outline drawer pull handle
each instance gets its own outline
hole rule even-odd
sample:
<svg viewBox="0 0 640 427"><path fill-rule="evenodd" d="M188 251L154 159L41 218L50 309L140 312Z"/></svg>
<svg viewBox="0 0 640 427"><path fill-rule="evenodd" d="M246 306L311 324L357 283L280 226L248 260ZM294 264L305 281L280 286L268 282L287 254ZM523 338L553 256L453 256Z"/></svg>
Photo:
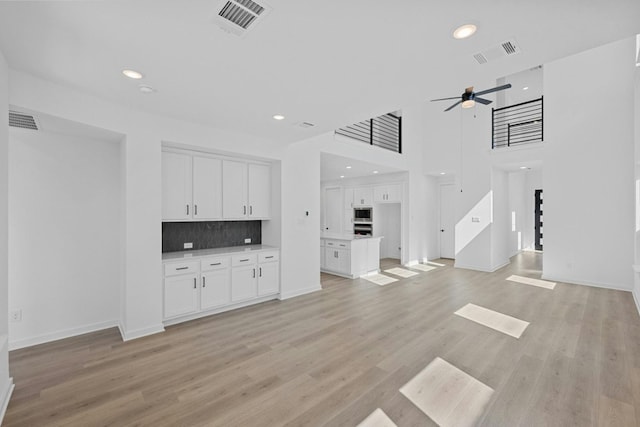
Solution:
<svg viewBox="0 0 640 427"><path fill-rule="evenodd" d="M347 245L341 244L340 245L341 247L345 247Z"/></svg>
<svg viewBox="0 0 640 427"><path fill-rule="evenodd" d="M206 285L205 277L202 277L202 287L204 288Z"/></svg>
<svg viewBox="0 0 640 427"><path fill-rule="evenodd" d="M185 270L189 268L187 265L186 267L181 267L175 269L177 270Z"/></svg>
<svg viewBox="0 0 640 427"><path fill-rule="evenodd" d="M257 277L256 276L256 270L254 267L253 272L253 278Z"/></svg>
<svg viewBox="0 0 640 427"><path fill-rule="evenodd" d="M240 262L245 262L249 261L249 259L241 259Z"/></svg>
<svg viewBox="0 0 640 427"><path fill-rule="evenodd" d="M212 266L215 266L223 264L220 262L216 263L209 264Z"/></svg>
<svg viewBox="0 0 640 427"><path fill-rule="evenodd" d="M194 278L194 289L197 289L197 280L198 279Z"/></svg>
<svg viewBox="0 0 640 427"><path fill-rule="evenodd" d="M259 271L259 277L262 277L262 269L260 266Z"/></svg>
<svg viewBox="0 0 640 427"><path fill-rule="evenodd" d="M270 259L274 257L275 256L266 256L265 259Z"/></svg>

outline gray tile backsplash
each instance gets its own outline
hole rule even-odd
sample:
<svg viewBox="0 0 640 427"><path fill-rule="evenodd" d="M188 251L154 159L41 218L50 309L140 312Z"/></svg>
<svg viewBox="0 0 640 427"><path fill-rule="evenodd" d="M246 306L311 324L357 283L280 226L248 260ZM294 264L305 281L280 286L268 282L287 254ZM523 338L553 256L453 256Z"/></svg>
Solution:
<svg viewBox="0 0 640 427"><path fill-rule="evenodd" d="M245 238L251 238L251 244L261 244L261 221L210 221L206 222L162 222L162 252L170 252L236 246L244 245ZM193 249L184 249L184 243L193 243Z"/></svg>

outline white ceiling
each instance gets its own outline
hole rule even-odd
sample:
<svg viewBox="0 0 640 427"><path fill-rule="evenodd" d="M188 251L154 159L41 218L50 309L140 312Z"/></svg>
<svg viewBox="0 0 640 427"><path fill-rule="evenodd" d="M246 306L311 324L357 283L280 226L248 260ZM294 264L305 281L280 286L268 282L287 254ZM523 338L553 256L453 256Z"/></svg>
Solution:
<svg viewBox="0 0 640 427"><path fill-rule="evenodd" d="M63 85L70 86L137 109L260 136L287 143L429 99L462 92L465 87L527 69L573 53L640 33L640 1L636 0L542 0L535 3L499 0L468 0L444 2L410 0L394 1L350 0L301 1L267 0L273 11L243 38L221 31L214 22L218 0L109 0L101 1L0 1L0 46L11 67ZM472 55L513 37L518 41L523 53L478 66ZM146 74L144 81L159 92L145 96L138 92L137 83L121 76L122 68L134 68ZM476 22L479 32L468 40L453 40L452 29L465 22ZM293 124L304 120L317 125L307 130ZM287 118L279 123L271 118L275 114L284 114Z"/></svg>
<svg viewBox="0 0 640 427"><path fill-rule="evenodd" d="M369 177L392 173L401 172L401 170L391 167L372 163L356 159L353 159L326 153L321 153L321 181L327 181L340 180L342 175L346 179L364 177ZM379 172L376 174L372 173L375 171ZM346 169L348 165L350 168Z"/></svg>

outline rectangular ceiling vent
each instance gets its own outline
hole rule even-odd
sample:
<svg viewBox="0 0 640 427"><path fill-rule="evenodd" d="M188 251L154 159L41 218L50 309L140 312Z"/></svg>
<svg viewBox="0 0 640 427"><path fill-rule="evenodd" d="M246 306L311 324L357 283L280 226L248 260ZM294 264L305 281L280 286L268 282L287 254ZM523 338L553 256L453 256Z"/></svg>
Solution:
<svg viewBox="0 0 640 427"><path fill-rule="evenodd" d="M263 3L259 4L251 0L223 0L220 4L216 17L218 25L224 30L231 33L242 36L250 29L251 29L269 13L271 9L269 6Z"/></svg>
<svg viewBox="0 0 640 427"><path fill-rule="evenodd" d="M39 128L37 123L35 117L31 115L10 110L9 113L9 126L19 128L34 130L38 130Z"/></svg>
<svg viewBox="0 0 640 427"><path fill-rule="evenodd" d="M296 125L302 128L307 128L314 127L315 125L315 124L308 122L303 121L303 122L296 123L298 124Z"/></svg>
<svg viewBox="0 0 640 427"><path fill-rule="evenodd" d="M504 57L511 56L517 54L521 52L520 48L514 39L509 40L505 41L496 46L475 54L473 56L478 64L484 64L488 62L496 60Z"/></svg>

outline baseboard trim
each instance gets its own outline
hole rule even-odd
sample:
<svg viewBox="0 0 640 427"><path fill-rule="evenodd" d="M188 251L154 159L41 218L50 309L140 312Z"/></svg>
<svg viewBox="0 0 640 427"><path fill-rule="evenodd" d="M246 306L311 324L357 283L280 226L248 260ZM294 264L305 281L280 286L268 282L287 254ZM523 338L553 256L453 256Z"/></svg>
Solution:
<svg viewBox="0 0 640 427"><path fill-rule="evenodd" d="M118 322L114 320L112 321L100 322L80 327L67 329L33 337L25 338L13 341L9 341L9 351L46 343L85 334L94 332L118 326Z"/></svg>
<svg viewBox="0 0 640 427"><path fill-rule="evenodd" d="M0 409L0 424L3 421L8 407L9 402L15 387L12 377L9 377L7 387L6 385L4 395L2 398L2 403Z"/></svg>
<svg viewBox="0 0 640 427"><path fill-rule="evenodd" d="M126 330L126 328L121 323L117 324L124 342L140 338L158 333L164 332L165 330L163 324L155 325L149 327L136 329L131 331Z"/></svg>
<svg viewBox="0 0 640 427"><path fill-rule="evenodd" d="M542 274L541 279L546 280L571 284L594 287L621 291L632 292L632 289L615 284L604 283L594 282L564 278L556 276Z"/></svg>
<svg viewBox="0 0 640 427"><path fill-rule="evenodd" d="M455 262L454 265L455 268L469 269L470 270L479 271L488 273L492 273L510 264L509 260L506 261L506 262L495 267L490 267L490 268L458 263L460 262Z"/></svg>
<svg viewBox="0 0 640 427"><path fill-rule="evenodd" d="M321 284L317 284L317 285L293 291L294 292L281 292L280 296L280 300L284 300L304 295L323 290L322 289Z"/></svg>

